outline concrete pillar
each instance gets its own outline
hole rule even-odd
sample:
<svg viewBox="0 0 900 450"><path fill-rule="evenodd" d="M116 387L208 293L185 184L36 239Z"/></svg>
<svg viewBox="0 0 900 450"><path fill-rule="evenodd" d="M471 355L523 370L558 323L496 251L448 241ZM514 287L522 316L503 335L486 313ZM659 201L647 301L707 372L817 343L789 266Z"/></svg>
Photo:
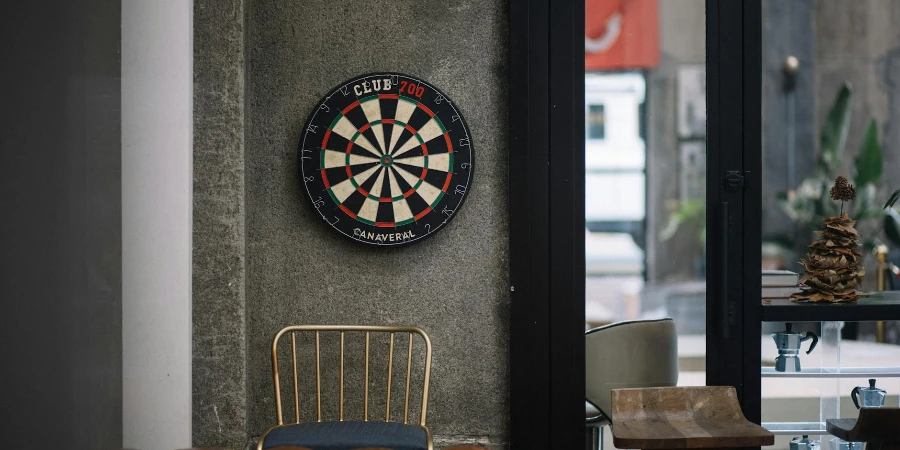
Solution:
<svg viewBox="0 0 900 450"><path fill-rule="evenodd" d="M246 260L245 255L244 109L245 21L244 0L197 0L194 5L194 75L193 282L193 423L192 442L198 446L225 446L242 447L247 441L246 423L247 419L245 307Z"/></svg>

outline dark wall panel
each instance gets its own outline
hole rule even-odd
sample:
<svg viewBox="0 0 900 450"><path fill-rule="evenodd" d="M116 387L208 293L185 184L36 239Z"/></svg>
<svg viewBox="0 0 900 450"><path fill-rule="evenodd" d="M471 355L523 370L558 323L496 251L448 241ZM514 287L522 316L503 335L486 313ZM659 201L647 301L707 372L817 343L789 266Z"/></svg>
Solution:
<svg viewBox="0 0 900 450"><path fill-rule="evenodd" d="M0 45L2 49L0 120L0 294L3 309L0 315L0 348L2 399L0 406L5 444L15 448L117 449L122 445L121 398L121 218L120 125L119 1L111 0L70 0L66 2L4 2L0 8Z"/></svg>

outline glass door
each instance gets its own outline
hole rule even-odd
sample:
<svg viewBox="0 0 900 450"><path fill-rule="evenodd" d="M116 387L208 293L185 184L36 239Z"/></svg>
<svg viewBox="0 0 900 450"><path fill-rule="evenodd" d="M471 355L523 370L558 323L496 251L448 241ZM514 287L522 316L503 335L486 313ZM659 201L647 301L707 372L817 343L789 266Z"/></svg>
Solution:
<svg viewBox="0 0 900 450"><path fill-rule="evenodd" d="M732 363L748 352L759 354L758 331L749 344L742 321L759 319L759 304L747 306L748 289L759 288L758 201L758 156L759 114L744 114L747 106L753 111L758 76L744 72L754 66L754 50L745 44L759 38L744 23L756 23L752 7L759 1L725 2L706 0L591 0L572 2L530 0L510 3L510 265L511 295L510 324L511 445L572 447L558 440L579 432L584 396L584 329L626 320L674 317L679 337L680 384L736 386L740 397L747 388L742 365ZM748 419L759 420L751 398L743 398Z"/></svg>
<svg viewBox="0 0 900 450"><path fill-rule="evenodd" d="M587 0L585 6L585 311L586 329L623 321L673 317L678 335L679 385L706 385L706 159L706 9L705 0ZM606 432L604 445L612 447L611 434Z"/></svg>
<svg viewBox="0 0 900 450"><path fill-rule="evenodd" d="M686 372L698 372L702 384L705 331L706 225L706 127L705 2L701 0L619 1L591 0L586 3L585 73L585 252L586 282L585 315L588 328L620 321L669 317L676 319Z"/></svg>

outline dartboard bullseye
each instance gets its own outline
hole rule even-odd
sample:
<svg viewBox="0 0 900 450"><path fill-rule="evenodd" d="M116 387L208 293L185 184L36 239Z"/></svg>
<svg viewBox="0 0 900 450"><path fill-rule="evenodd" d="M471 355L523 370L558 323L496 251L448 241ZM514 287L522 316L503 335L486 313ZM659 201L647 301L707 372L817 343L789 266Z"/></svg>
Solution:
<svg viewBox="0 0 900 450"><path fill-rule="evenodd" d="M474 175L474 146L464 119L449 98L425 82L403 74L387 73L367 75L345 82L323 99L309 117L300 142L299 155L300 176L315 210L329 226L351 239L371 245L394 246L417 242L433 234L449 222L463 203Z"/></svg>

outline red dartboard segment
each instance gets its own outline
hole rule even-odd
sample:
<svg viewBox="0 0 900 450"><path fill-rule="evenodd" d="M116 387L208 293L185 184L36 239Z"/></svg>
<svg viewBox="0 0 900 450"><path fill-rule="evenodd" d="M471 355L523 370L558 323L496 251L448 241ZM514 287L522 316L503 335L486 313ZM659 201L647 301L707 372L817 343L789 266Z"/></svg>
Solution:
<svg viewBox="0 0 900 450"><path fill-rule="evenodd" d="M448 97L427 83L405 75L388 73L367 75L346 82L327 95L311 113L301 139L300 176L315 211L329 227L356 241L374 245L403 245L419 241L445 226L462 204L472 179L474 158L472 138L460 112ZM466 145L454 148L456 141ZM444 152L441 139L448 148ZM366 92L357 98L356 92ZM346 139L346 148L340 149ZM333 133L342 139L332 138Z"/></svg>
<svg viewBox="0 0 900 450"><path fill-rule="evenodd" d="M432 211L432 208L430 207L426 207L423 211L413 217L417 221Z"/></svg>
<svg viewBox="0 0 900 450"><path fill-rule="evenodd" d="M420 102L416 104L418 105L417 106L424 111L431 117L433 117L436 115L431 110Z"/></svg>
<svg viewBox="0 0 900 450"><path fill-rule="evenodd" d="M356 214L351 211L345 206L342 204L338 205L338 207L349 216L354 219L357 217Z"/></svg>
<svg viewBox="0 0 900 450"><path fill-rule="evenodd" d="M359 102L360 101L356 100L341 111L341 113L345 115L356 107L359 106Z"/></svg>

